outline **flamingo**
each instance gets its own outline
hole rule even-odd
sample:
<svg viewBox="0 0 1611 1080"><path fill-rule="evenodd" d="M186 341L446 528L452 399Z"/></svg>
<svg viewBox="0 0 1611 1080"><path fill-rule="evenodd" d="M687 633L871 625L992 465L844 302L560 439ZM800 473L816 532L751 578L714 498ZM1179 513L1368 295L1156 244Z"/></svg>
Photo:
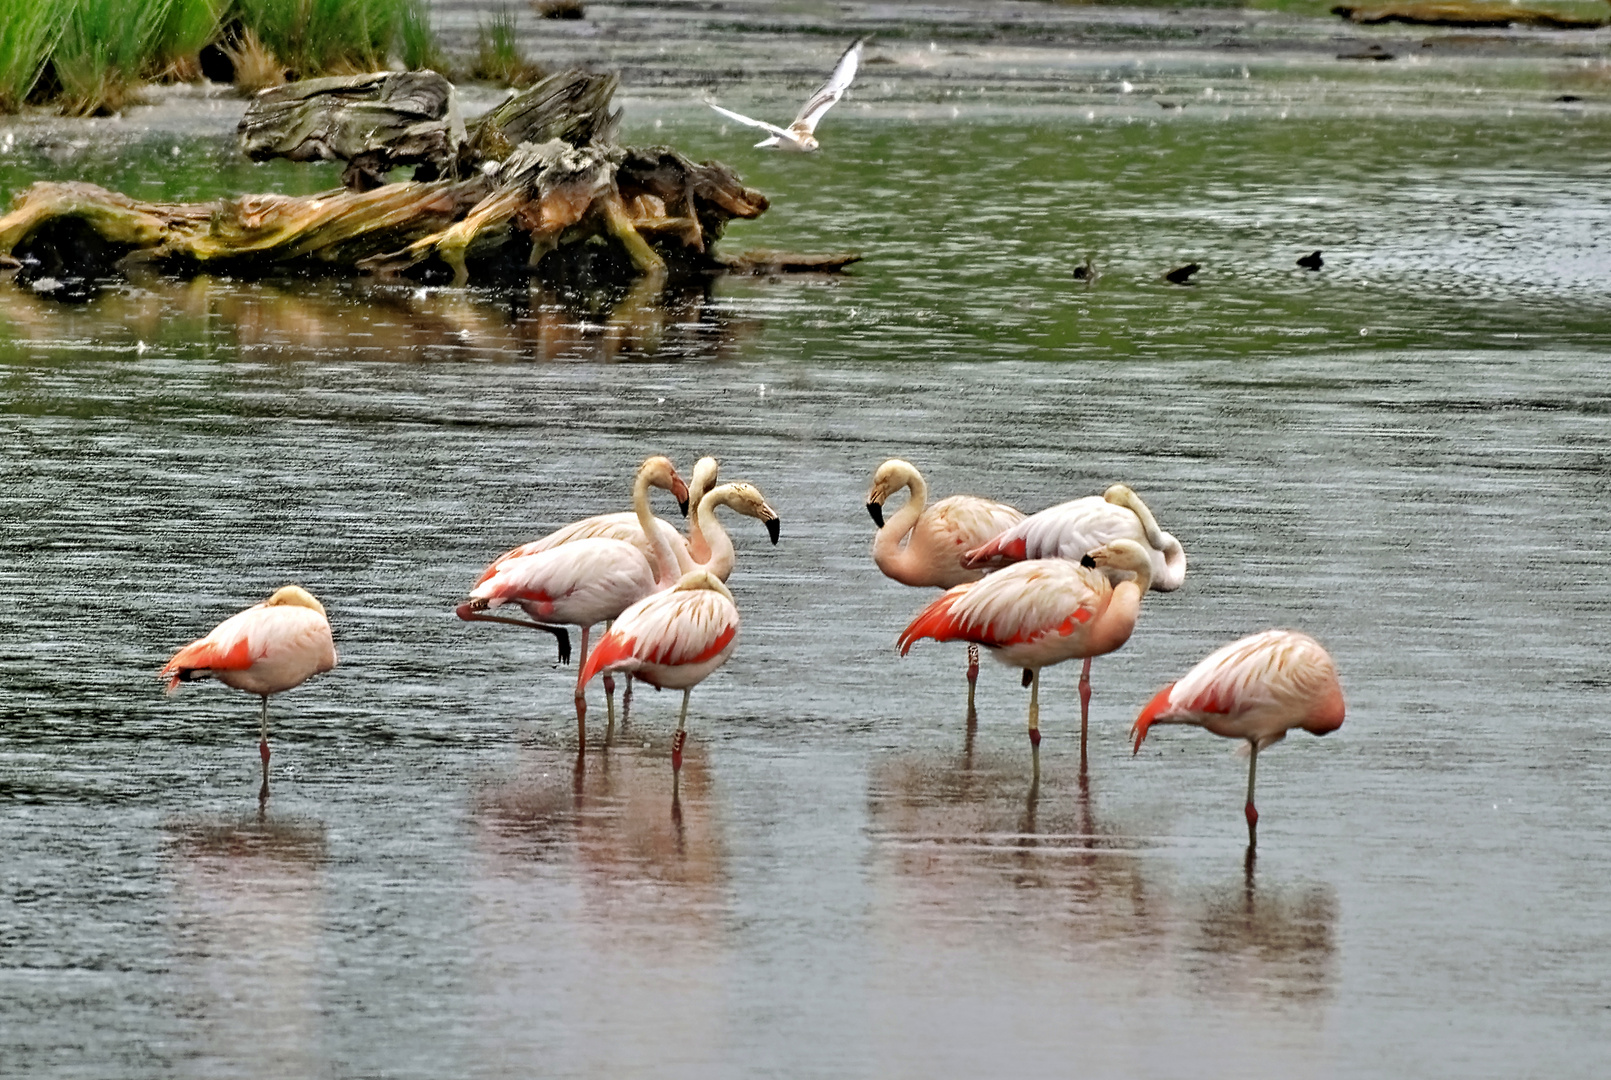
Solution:
<svg viewBox="0 0 1611 1080"><path fill-rule="evenodd" d="M580 679L582 686L600 671L625 671L658 688L683 689L683 699L672 751L674 778L680 773L690 690L727 661L735 647L740 618L730 591L716 575L702 569L683 575L670 590L651 595L621 613L582 668Z"/></svg>
<svg viewBox="0 0 1611 1080"><path fill-rule="evenodd" d="M1133 724L1134 753L1138 752L1152 724L1192 724L1224 737L1246 739L1250 752L1245 816L1248 824L1250 850L1256 843L1257 812L1253 798L1258 751L1283 739L1289 730L1300 727L1319 737L1338 729L1344 721L1345 704L1333 659L1316 640L1298 631L1274 629L1240 639L1213 652L1183 677L1159 690Z"/></svg>
<svg viewBox="0 0 1611 1080"><path fill-rule="evenodd" d="M1056 558L1077 561L1088 551L1117 539L1127 538L1151 547L1153 567L1151 588L1164 593L1180 588L1186 573L1186 554L1176 538L1160 529L1150 510L1134 491L1121 483L1110 486L1102 497L1090 496L1057 505L1025 518L963 556L964 567L990 569L1029 559Z"/></svg>
<svg viewBox="0 0 1611 1080"><path fill-rule="evenodd" d="M1038 559L1019 563L974 582L953 587L917 615L899 637L898 646L903 657L918 639L965 640L991 648L998 661L1024 669L1032 684L1028 723L1036 776L1039 771L1038 687L1041 667L1079 658L1088 659L1117 650L1130 638L1139 614L1141 597L1149 588L1152 563L1148 550L1133 540L1121 539L1094 549L1079 564L1058 559ZM1081 679L1081 764L1085 764L1088 721L1089 683ZM1115 586L1106 574L1132 573Z"/></svg>
<svg viewBox="0 0 1611 1080"><path fill-rule="evenodd" d="M985 571L965 568L960 559L965 552L978 547L1024 519L1024 514L1007 504L975 496L951 496L927 507L928 486L916 467L901 459L889 459L878 467L867 497L867 509L878 528L873 548L874 562L886 576L908 586L949 588L981 579ZM970 717L974 715L979 662L978 644L969 643L968 706ZM903 488L910 490L908 500L887 522L882 509L889 496Z"/></svg>
<svg viewBox="0 0 1611 1080"><path fill-rule="evenodd" d="M316 598L299 586L289 585L278 589L269 599L225 619L206 636L181 648L158 672L168 680L169 694L180 684L212 677L224 684L262 697L260 753L263 775L260 799L267 799L270 750L267 741L269 696L294 688L311 677L334 668L338 659L324 608Z"/></svg>
<svg viewBox="0 0 1611 1080"><path fill-rule="evenodd" d="M504 562L557 547L583 538L613 538L634 544L649 558L653 553L643 521L650 521L676 552L683 541L671 524L653 515L649 502L649 488L657 487L672 493L684 515L688 515L690 499L702 494L716 480L717 462L712 458L703 458L695 465L693 490L686 486L669 459L657 455L644 459L635 476L631 511L597 515L574 522L544 536L505 552L492 562L482 576L482 581ZM569 661L569 642L564 630L515 620L516 624L547 630L558 638L560 663ZM614 720L614 681L606 677L604 681L608 713ZM623 696L623 710L627 707L630 694L630 681ZM510 621L488 616L485 621Z"/></svg>

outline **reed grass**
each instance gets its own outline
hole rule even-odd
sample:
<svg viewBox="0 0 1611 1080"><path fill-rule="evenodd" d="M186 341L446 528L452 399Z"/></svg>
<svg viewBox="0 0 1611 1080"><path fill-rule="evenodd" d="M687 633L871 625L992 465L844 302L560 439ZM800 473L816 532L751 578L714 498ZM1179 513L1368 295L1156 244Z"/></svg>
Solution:
<svg viewBox="0 0 1611 1080"><path fill-rule="evenodd" d="M26 101L38 80L61 29L61 21L57 15L58 4L50 0L6 0L0 7L0 112L14 112Z"/></svg>
<svg viewBox="0 0 1611 1080"><path fill-rule="evenodd" d="M115 112L137 99L143 79L199 79L198 53L208 44L217 44L232 58L241 87L254 89L292 78L367 72L387 67L394 53L410 68L443 67L443 58L431 30L425 0L0 0L0 112L15 112L32 99L71 115Z"/></svg>
<svg viewBox="0 0 1611 1080"><path fill-rule="evenodd" d="M505 6L494 13L490 22L481 24L478 29L478 51L470 71L471 76L523 88L534 84L542 78L544 73L538 65L527 60L518 44L516 15L509 7Z"/></svg>

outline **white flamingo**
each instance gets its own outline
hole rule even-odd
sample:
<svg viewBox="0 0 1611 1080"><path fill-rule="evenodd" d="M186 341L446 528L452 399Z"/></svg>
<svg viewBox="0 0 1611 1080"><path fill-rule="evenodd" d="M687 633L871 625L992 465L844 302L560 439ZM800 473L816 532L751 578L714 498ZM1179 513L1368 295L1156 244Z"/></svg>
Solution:
<svg viewBox="0 0 1611 1080"><path fill-rule="evenodd" d="M927 506L928 486L915 466L901 459L889 459L878 466L867 499L867 509L878 528L873 547L874 562L886 576L905 585L946 589L983 578L985 571L964 567L961 556L1024 519L1024 514L1007 504L976 496L954 495ZM978 644L969 643L968 702L969 716L974 714L979 655ZM883 512L886 499L904 487L910 492L906 503L886 520Z"/></svg>
<svg viewBox="0 0 1611 1080"><path fill-rule="evenodd" d="M1152 589L1163 592L1179 589L1186 574L1186 555L1178 539L1160 529L1148 506L1129 487L1115 483L1101 497L1091 496L1066 502L1027 517L964 556L963 564L972 568L991 569L1028 559L1055 558L1076 561L1095 548L1124 537L1152 548Z"/></svg>

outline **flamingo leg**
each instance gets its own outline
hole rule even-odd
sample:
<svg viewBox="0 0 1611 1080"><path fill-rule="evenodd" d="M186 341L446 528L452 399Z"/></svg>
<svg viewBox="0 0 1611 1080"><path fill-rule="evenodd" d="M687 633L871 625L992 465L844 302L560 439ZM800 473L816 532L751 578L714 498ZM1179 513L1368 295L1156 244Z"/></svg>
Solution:
<svg viewBox="0 0 1611 1080"><path fill-rule="evenodd" d="M633 691L633 678L630 672L625 675L625 683L622 696L621 709L621 722L624 729L628 719L629 709Z"/></svg>
<svg viewBox="0 0 1611 1080"><path fill-rule="evenodd" d="M1039 705L1038 707L1039 667L1033 670L1033 678L1031 684L1031 695L1028 718L1028 729L1032 750L1033 772L1037 784L1039 777L1039 763L1038 750L1041 739L1038 723Z"/></svg>
<svg viewBox="0 0 1611 1080"><path fill-rule="evenodd" d="M267 741L267 736L269 701L268 695L262 695L262 703L260 733L260 756L262 764L262 782L260 790L260 803L268 797L268 783L270 751Z"/></svg>
<svg viewBox="0 0 1611 1080"><path fill-rule="evenodd" d="M978 644L970 642L968 648L968 658L969 662L967 671L968 687L968 711L970 716L975 715L975 692L979 671L979 664L980 654Z"/></svg>
<svg viewBox="0 0 1611 1080"><path fill-rule="evenodd" d="M615 681L612 675L605 673L601 679L606 695L608 722L613 728L615 717L615 705L614 701Z"/></svg>
<svg viewBox="0 0 1611 1080"><path fill-rule="evenodd" d="M580 671L585 670L588 651L590 627L583 627L581 632L580 657L578 662L579 674L575 694L575 702L578 730L578 753L585 749L586 737L585 717L586 711L586 704L583 684L580 677Z"/></svg>
<svg viewBox="0 0 1611 1080"><path fill-rule="evenodd" d="M1249 840L1250 850L1256 843L1256 827L1258 820L1258 814L1254 801L1254 792L1256 772L1256 760L1259 747L1257 741L1250 741L1251 749L1249 764L1249 772L1247 796L1245 812L1249 833Z"/></svg>
<svg viewBox="0 0 1611 1080"><path fill-rule="evenodd" d="M1090 672L1093 658L1087 657L1084 662L1079 683L1079 693L1081 704L1080 756L1082 769L1086 761L1089 704L1091 696Z"/></svg>
<svg viewBox="0 0 1611 1080"><path fill-rule="evenodd" d="M688 741L688 695L690 691L684 690L682 694L682 714L677 717L677 733L671 737L671 770L673 777L682 770L682 744Z"/></svg>
<svg viewBox="0 0 1611 1080"><path fill-rule="evenodd" d="M562 626L555 626L505 617L483 614L476 609L472 601L458 606L455 613L463 621L483 621L501 623L539 630L553 635L556 639L558 654L558 662L562 664L569 663L571 650L568 630Z"/></svg>

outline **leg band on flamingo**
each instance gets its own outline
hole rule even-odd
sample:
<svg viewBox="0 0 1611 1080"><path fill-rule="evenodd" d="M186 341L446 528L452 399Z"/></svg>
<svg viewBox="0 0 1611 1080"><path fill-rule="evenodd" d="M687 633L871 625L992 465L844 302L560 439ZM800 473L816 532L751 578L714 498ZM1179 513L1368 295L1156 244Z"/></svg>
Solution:
<svg viewBox="0 0 1611 1080"><path fill-rule="evenodd" d="M1029 735L1032 747L1038 749L1041 741L1041 734L1038 728L1034 728L1029 730Z"/></svg>
<svg viewBox="0 0 1611 1080"><path fill-rule="evenodd" d="M674 736L672 754L672 762L674 771L680 771L682 762L683 750L687 735L686 730L678 730Z"/></svg>

